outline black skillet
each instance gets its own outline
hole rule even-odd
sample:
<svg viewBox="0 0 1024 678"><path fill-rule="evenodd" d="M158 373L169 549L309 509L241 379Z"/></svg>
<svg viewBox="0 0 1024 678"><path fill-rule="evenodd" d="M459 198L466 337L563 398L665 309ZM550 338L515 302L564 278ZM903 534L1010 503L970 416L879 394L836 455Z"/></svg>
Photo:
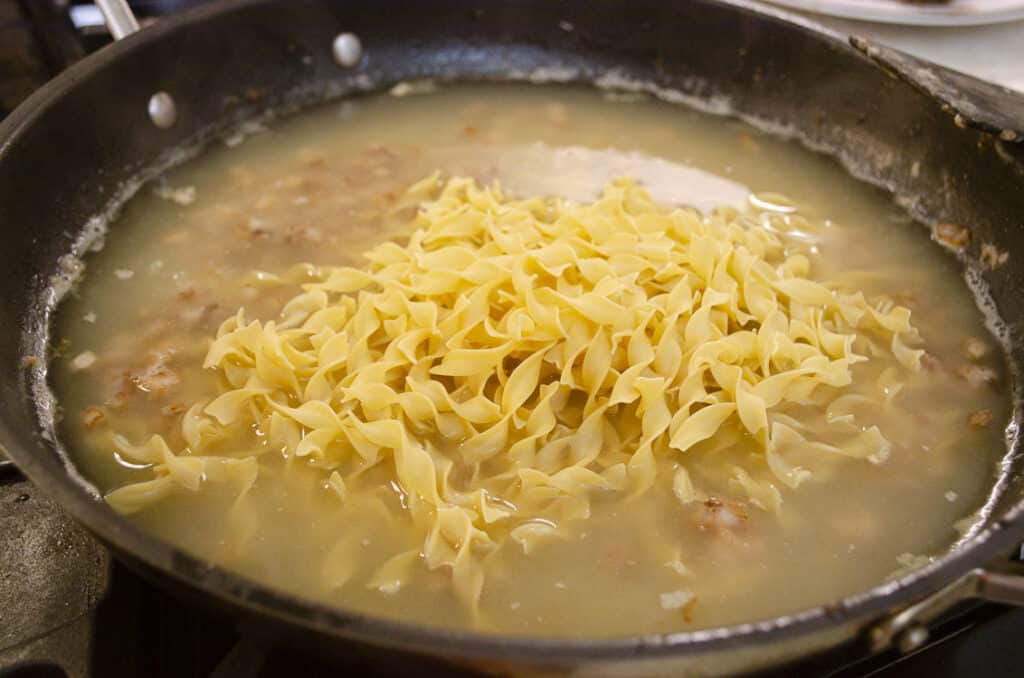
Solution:
<svg viewBox="0 0 1024 678"><path fill-rule="evenodd" d="M729 628L604 640L563 640L483 635L390 621L300 600L206 563L150 536L114 513L75 481L52 434L53 403L47 399L45 357L54 284L68 276L61 263L92 216L107 211L125 197L123 188L168 160L171 149L195 144L269 108L290 108L406 80L551 80L629 83L648 91L726 103L733 114L783 131L834 157L859 178L884 187L923 223L949 222L970 229L962 262L984 280L1014 343L1007 359L1018 396L1024 299L1018 295L1024 267L1024 97L787 16L742 2L639 0L438 0L430 2L311 0L226 0L157 23L81 61L39 91L0 125L0 292L0 405L0 444L20 469L130 564L184 595L221 609L255 632L290 638L332 654L358 653L384 665L414 672L456 664L467 670L500 673L677 674L736 673L779 664L833 647L854 654L896 644L909 650L926 638L926 624L938 611L969 595L1024 602L1023 580L981 568L1002 559L1023 537L1021 455L1015 432L1022 411L1015 406L1006 457L980 529L958 549L897 581L800 613ZM364 50L355 66L342 66L333 58L332 42L344 31L359 36ZM983 255L985 244L1009 254L1004 264ZM174 116L153 94L169 94Z"/></svg>

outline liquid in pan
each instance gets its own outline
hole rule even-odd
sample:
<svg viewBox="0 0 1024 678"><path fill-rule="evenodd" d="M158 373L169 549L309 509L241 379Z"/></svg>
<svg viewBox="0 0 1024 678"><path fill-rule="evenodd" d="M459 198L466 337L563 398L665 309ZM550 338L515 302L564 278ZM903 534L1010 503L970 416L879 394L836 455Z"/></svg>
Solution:
<svg viewBox="0 0 1024 678"><path fill-rule="evenodd" d="M1001 425L1009 413L1002 356L955 263L882 194L851 179L830 161L744 125L648 100L624 100L585 89L478 85L406 97L372 96L320 108L204 151L131 199L57 317L53 385L63 409L62 435L77 463L116 508L166 540L261 581L320 601L418 622L523 634L604 636L701 628L771 617L853 594L950 547L982 502L1003 446Z"/></svg>

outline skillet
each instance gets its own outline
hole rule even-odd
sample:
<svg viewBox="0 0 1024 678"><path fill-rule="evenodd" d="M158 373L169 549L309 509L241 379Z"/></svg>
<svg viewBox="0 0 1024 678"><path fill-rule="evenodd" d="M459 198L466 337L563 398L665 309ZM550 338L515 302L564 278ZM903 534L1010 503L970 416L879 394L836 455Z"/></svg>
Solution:
<svg viewBox="0 0 1024 678"><path fill-rule="evenodd" d="M138 185L190 149L267 110L290 111L310 104L417 79L565 81L647 91L673 101L743 118L833 156L855 176L885 188L922 223L954 223L970 229L970 242L960 255L967 273L983 283L1005 327L1011 376L1023 368L1024 299L1018 294L1024 273L1024 97L859 39L842 36L795 17L740 1L441 0L427 4L385 0L368 5L332 0L223 0L162 21L136 34L127 15L109 17L122 40L76 64L40 90L0 125L0 327L0 445L24 473L129 564L182 595L219 610L253 632L288 638L336 655L358 654L379 665L423 672L450 668L487 673L639 675L732 674L773 666L828 650L850 656L895 644L908 651L926 640L928 622L949 605L970 595L1024 603L1024 579L990 568L1024 538L1024 480L1017 432L1019 405L1007 430L1007 452L979 526L957 548L921 569L857 595L802 612L727 628L599 640L510 637L434 628L378 618L298 599L202 561L147 534L114 513L79 481L52 430L57 410L46 386L46 354L49 313L73 275L66 256L83 254L82 232L96 225L96 215L111 215ZM356 60L336 58L331 46L342 32L357 35L362 47ZM981 258L983 244L1009 254L1005 263L994 267Z"/></svg>

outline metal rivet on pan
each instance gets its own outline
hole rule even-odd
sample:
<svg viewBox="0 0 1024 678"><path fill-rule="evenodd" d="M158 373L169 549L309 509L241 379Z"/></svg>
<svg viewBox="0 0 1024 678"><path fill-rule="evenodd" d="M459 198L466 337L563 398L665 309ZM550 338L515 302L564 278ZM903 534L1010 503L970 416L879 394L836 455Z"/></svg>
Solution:
<svg viewBox="0 0 1024 678"><path fill-rule="evenodd" d="M929 637L928 629L920 625L913 625L900 633L897 639L897 646L900 652L904 654L908 654L922 647L927 641Z"/></svg>
<svg viewBox="0 0 1024 678"><path fill-rule="evenodd" d="M351 33L341 33L333 40L332 49L334 59L338 65L348 68L358 64L362 56L362 47L361 42L357 36Z"/></svg>
<svg viewBox="0 0 1024 678"><path fill-rule="evenodd" d="M147 108L149 116L153 124L159 128L163 129L167 129L171 127L175 124L177 118L176 107L174 100L168 93L161 91L154 94L148 101Z"/></svg>

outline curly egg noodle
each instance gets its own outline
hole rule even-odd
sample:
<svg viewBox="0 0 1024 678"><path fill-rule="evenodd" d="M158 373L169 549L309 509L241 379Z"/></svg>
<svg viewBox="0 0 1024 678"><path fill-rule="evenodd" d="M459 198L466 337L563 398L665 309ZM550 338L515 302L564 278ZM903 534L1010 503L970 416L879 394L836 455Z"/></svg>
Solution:
<svg viewBox="0 0 1024 678"><path fill-rule="evenodd" d="M322 470L325 486L338 494L340 512L355 510L382 469L403 493L402 516L422 538L422 548L397 554L379 565L371 582L396 591L421 567L450 570L454 592L473 609L484 585L484 561L510 539L529 554L546 540L567 536L574 523L587 518L597 494L628 500L663 482L685 503L707 498L690 472L687 452L732 426L756 449L745 468L733 467L735 484L758 508L777 511L783 499L778 487L796 488L811 472L793 461L792 451L884 461L891 447L877 427L855 423L852 408L844 406L853 363L869 359L893 363L889 369L918 369L922 354L908 309L811 279L811 254L787 253L786 243L752 217L726 207L708 214L660 206L633 180L616 180L590 205L550 198L510 199L497 186L482 188L466 177L441 182L436 174L411 187L406 199L419 204L415 230L404 245L386 242L366 253L368 267L307 268L302 292L284 307L280 321L250 321L242 310L222 323L204 364L220 372L221 392L213 400L196 403L182 418L181 433L188 448L175 453L159 435L138 446L117 435L113 443L126 458L152 465L153 479L116 488L106 499L119 512L134 513L171 494L217 482L237 485L236 510L263 471L268 449ZM809 439L808 429L781 411L784 403L826 410L832 445ZM324 570L337 587L350 580L355 545L341 539ZM225 447L222 442L254 428L266 443L256 451ZM675 457L674 477L658 477L658 458Z"/></svg>

